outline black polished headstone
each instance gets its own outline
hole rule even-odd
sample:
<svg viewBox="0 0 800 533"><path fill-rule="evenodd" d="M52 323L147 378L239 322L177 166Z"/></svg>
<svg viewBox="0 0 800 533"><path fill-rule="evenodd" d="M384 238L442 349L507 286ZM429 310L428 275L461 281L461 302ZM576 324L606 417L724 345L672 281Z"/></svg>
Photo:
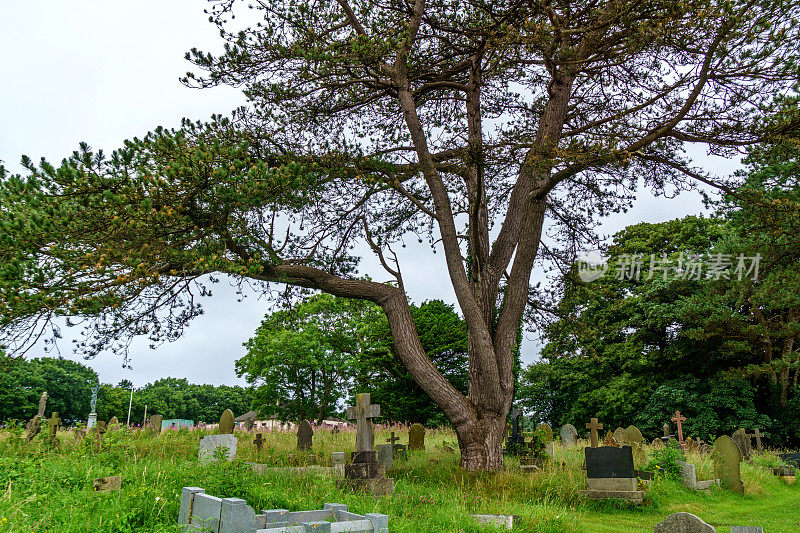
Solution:
<svg viewBox="0 0 800 533"><path fill-rule="evenodd" d="M636 477L634 469L632 450L631 446L613 447L603 447L594 448L590 447L585 447L585 458L587 478L631 478Z"/></svg>

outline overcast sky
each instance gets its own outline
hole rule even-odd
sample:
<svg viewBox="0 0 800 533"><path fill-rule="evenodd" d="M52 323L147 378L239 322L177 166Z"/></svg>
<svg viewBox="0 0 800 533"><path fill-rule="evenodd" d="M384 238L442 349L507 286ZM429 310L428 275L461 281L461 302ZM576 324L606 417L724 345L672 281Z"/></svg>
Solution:
<svg viewBox="0 0 800 533"><path fill-rule="evenodd" d="M39 0L27 2L5 2L0 20L0 49L3 55L0 83L0 159L13 171L20 171L19 161L22 154L57 162L74 151L81 140L110 152L126 138L141 136L158 125L175 127L182 117L204 119L213 113L226 113L245 102L239 90L225 87L199 91L183 87L177 79L192 67L183 57L192 46L211 51L220 47L218 34L203 12L206 3L201 0L142 0L123 2L75 0ZM187 378L193 383L244 384L234 373L234 361L243 355L242 343L253 334L269 304L255 294L238 304L234 291L223 283L215 287L215 296L205 303L206 314L193 322L182 339L150 351L146 342L136 342L131 351L133 370L122 369L120 357L106 353L86 363L98 372L103 383L115 383L126 377L138 386L164 376ZM440 254L432 255L427 247L408 246L401 260L407 289L415 302L437 298L455 301ZM686 193L675 199L656 198L644 191L630 212L605 221L602 230L608 235L634 222L658 222L703 211L698 193ZM362 271L381 281L387 277L372 259L362 264ZM709 159L707 166L726 174L735 167L731 162ZM525 361L533 360L538 349L529 339L522 350ZM63 356L75 358L67 341L61 346Z"/></svg>

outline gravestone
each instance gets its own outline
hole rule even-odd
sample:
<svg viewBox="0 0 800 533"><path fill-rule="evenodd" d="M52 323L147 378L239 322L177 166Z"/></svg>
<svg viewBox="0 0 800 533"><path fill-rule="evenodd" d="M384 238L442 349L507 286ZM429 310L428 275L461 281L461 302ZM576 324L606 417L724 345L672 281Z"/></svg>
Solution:
<svg viewBox="0 0 800 533"><path fill-rule="evenodd" d="M379 461L383 464L384 468L388 470L393 468L393 457L394 459L393 449L391 444L377 444L376 447L376 453Z"/></svg>
<svg viewBox="0 0 800 533"><path fill-rule="evenodd" d="M505 452L515 454L519 453L525 445L524 438L520 430L520 422L522 418L522 411L516 408L512 410L511 416L512 430L507 440Z"/></svg>
<svg viewBox="0 0 800 533"><path fill-rule="evenodd" d="M716 533L716 529L712 526L706 523L698 517L688 512L680 512L667 516L665 520L655 526L654 533Z"/></svg>
<svg viewBox="0 0 800 533"><path fill-rule="evenodd" d="M682 415L681 415L680 411L676 411L674 415L671 420L676 423L677 427L678 438L678 442L682 445L684 443L682 427L682 423L688 420Z"/></svg>
<svg viewBox="0 0 800 533"><path fill-rule="evenodd" d="M163 416L159 414L155 414L150 417L149 425L151 433L156 434L160 434L162 429L163 421Z"/></svg>
<svg viewBox="0 0 800 533"><path fill-rule="evenodd" d="M744 489L740 473L740 468L741 454L738 446L731 437L724 435L715 440L712 456L715 466L715 476L720 479L722 486L732 491L743 494Z"/></svg>
<svg viewBox="0 0 800 533"><path fill-rule="evenodd" d="M108 426L109 430L118 429L120 425L118 418L115 416L110 419Z"/></svg>
<svg viewBox="0 0 800 533"><path fill-rule="evenodd" d="M26 441L29 442L41 431L41 423L48 397L47 392L43 392L40 397L37 414L26 424Z"/></svg>
<svg viewBox="0 0 800 533"><path fill-rule="evenodd" d="M58 438L57 434L62 420L58 417L59 413L57 412L53 412L50 419L48 419L47 423L50 429L50 441L53 446L58 446L59 444Z"/></svg>
<svg viewBox="0 0 800 533"><path fill-rule="evenodd" d="M257 531L272 533L324 533L341 532L364 533L388 533L388 515L369 513L359 515L348 511L347 505L335 503L324 503L323 509L291 512L285 509L277 509L265 510L258 514L244 500L236 498L219 498L206 494L204 489L197 487L183 487L178 516L178 523L182 531L211 531L215 533L253 533Z"/></svg>
<svg viewBox="0 0 800 533"><path fill-rule="evenodd" d="M681 475L684 486L693 491L704 490L709 489L715 482L715 480L710 480L698 481L696 477L696 468L694 464L682 461L677 461L677 463L681 469Z"/></svg>
<svg viewBox="0 0 800 533"><path fill-rule="evenodd" d="M643 436L640 430L635 426L632 425L624 430L622 440L618 442L627 445L639 444L639 445L643 444L644 440Z"/></svg>
<svg viewBox="0 0 800 533"><path fill-rule="evenodd" d="M260 452L262 448L263 444L263 438L262 433L257 433L254 442L258 452Z"/></svg>
<svg viewBox="0 0 800 533"><path fill-rule="evenodd" d="M756 448L758 453L760 454L763 452L763 448L761 438L761 437L765 435L760 432L759 428L755 428L754 431L753 436L756 440Z"/></svg>
<svg viewBox="0 0 800 533"><path fill-rule="evenodd" d="M699 447L696 441L695 441L690 437L688 437L685 442L684 448L686 452L691 453L699 451Z"/></svg>
<svg viewBox="0 0 800 533"><path fill-rule="evenodd" d="M665 442L661 439L663 438L656 438L651 442L651 446L657 449L661 449L665 447Z"/></svg>
<svg viewBox="0 0 800 533"><path fill-rule="evenodd" d="M620 444L625 444L624 435L625 437L625 432L624 428L620 427L617 427L613 432L613 437L616 442Z"/></svg>
<svg viewBox="0 0 800 533"><path fill-rule="evenodd" d="M234 417L233 413L230 409L226 409L222 414L220 418L219 425L219 434L224 435L228 434L232 435L234 430Z"/></svg>
<svg viewBox="0 0 800 533"><path fill-rule="evenodd" d="M591 418L591 422L586 424L586 428L590 430L591 448L597 448L599 439L598 430L603 430L603 424L599 423L597 418Z"/></svg>
<svg viewBox="0 0 800 533"><path fill-rule="evenodd" d="M671 430L670 426L668 422L665 422L662 427L663 433L663 437L668 439L671 435Z"/></svg>
<svg viewBox="0 0 800 533"><path fill-rule="evenodd" d="M344 479L345 475L346 456L344 452L332 452L332 464L334 477L338 479Z"/></svg>
<svg viewBox="0 0 800 533"><path fill-rule="evenodd" d="M92 388L92 393L90 401L90 413L89 413L86 427L88 431L89 430L94 428L97 421L96 405L97 401L97 396L99 388L97 385Z"/></svg>
<svg viewBox="0 0 800 533"><path fill-rule="evenodd" d="M252 416L250 416L245 419L244 423L244 427L247 431L251 431L253 429L255 422L255 418Z"/></svg>
<svg viewBox="0 0 800 533"><path fill-rule="evenodd" d="M501 528L509 530L513 529L515 523L519 522L520 517L516 515L505 515L483 514L473 514L471 515L479 524L492 526L496 528Z"/></svg>
<svg viewBox="0 0 800 533"><path fill-rule="evenodd" d="M380 416L380 405L370 403L370 393L357 394L357 405L348 407L348 418L357 420L356 451L351 454L351 464L345 466L345 479L343 483L351 488L369 493L375 496L380 496L394 493L394 479L385 477L385 466L378 460L377 452L372 449L374 445L374 433L372 419Z"/></svg>
<svg viewBox="0 0 800 533"><path fill-rule="evenodd" d="M409 433L409 438L408 451L419 451L425 449L425 429L423 425L418 423L416 423L411 426Z"/></svg>
<svg viewBox="0 0 800 533"><path fill-rule="evenodd" d="M348 419L357 421L356 448L356 452L365 451L372 451L374 446L374 431L372 419L380 417L380 405L370 403L370 393L357 394L356 406L352 406L348 407Z"/></svg>
<svg viewBox="0 0 800 533"><path fill-rule="evenodd" d="M593 499L620 498L635 503L642 503L644 492L638 490L638 481L634 465L631 446L623 446L619 447L584 448L587 480L587 490L581 493Z"/></svg>
<svg viewBox="0 0 800 533"><path fill-rule="evenodd" d="M230 461L234 459L236 454L238 441L236 437L232 434L221 434L219 435L207 435L202 438L199 446L198 457L201 463L213 462L217 460L217 449L223 449L226 460Z"/></svg>
<svg viewBox="0 0 800 533"><path fill-rule="evenodd" d="M621 445L620 444L616 439L614 435L611 431L607 431L603 442L604 446L609 447L618 447Z"/></svg>
<svg viewBox="0 0 800 533"><path fill-rule="evenodd" d="M577 430L573 425L569 424L565 424L560 430L560 434L563 446L568 447L576 446L575 445L577 441Z"/></svg>
<svg viewBox="0 0 800 533"><path fill-rule="evenodd" d="M764 533L763 527L745 526L730 526L730 533Z"/></svg>
<svg viewBox="0 0 800 533"><path fill-rule="evenodd" d="M93 481L93 487L94 491L99 492L108 492L117 491L121 490L122 478L121 476L112 476L110 477L95 478Z"/></svg>
<svg viewBox="0 0 800 533"><path fill-rule="evenodd" d="M749 436L744 429L740 428L733 432L731 436L733 440L738 446L743 460L749 460L751 453L751 441Z"/></svg>
<svg viewBox="0 0 800 533"><path fill-rule="evenodd" d="M297 434L297 449L299 450L306 451L311 449L313 442L313 430L309 421L308 420L304 420L299 423Z"/></svg>
<svg viewBox="0 0 800 533"><path fill-rule="evenodd" d="M537 425L537 431L541 433L544 437L545 442L549 442L553 441L553 431L550 425L544 422Z"/></svg>

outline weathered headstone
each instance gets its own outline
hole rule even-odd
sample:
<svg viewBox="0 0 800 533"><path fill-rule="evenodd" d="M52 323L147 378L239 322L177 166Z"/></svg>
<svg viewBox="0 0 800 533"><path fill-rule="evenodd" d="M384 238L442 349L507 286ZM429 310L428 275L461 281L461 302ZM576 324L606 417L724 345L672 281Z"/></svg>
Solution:
<svg viewBox="0 0 800 533"><path fill-rule="evenodd" d="M226 409L222 414L220 418L219 425L219 435L233 434L234 428L234 417L233 413L230 409Z"/></svg>
<svg viewBox="0 0 800 533"><path fill-rule="evenodd" d="M625 430L621 427L617 427L613 432L613 437L616 442L620 444L624 444L624 434Z"/></svg>
<svg viewBox="0 0 800 533"><path fill-rule="evenodd" d="M313 443L313 430L309 421L307 420L302 420L298 426L297 437L297 449L304 451L310 450Z"/></svg>
<svg viewBox="0 0 800 533"><path fill-rule="evenodd" d="M260 452L262 448L263 444L263 438L262 433L257 433L254 442L258 452Z"/></svg>
<svg viewBox="0 0 800 533"><path fill-rule="evenodd" d="M505 515L483 514L472 514L471 516L480 524L493 526L496 528L500 528L509 530L513 529L515 523L519 522L520 517L516 515Z"/></svg>
<svg viewBox="0 0 800 533"><path fill-rule="evenodd" d="M217 449L222 449L227 460L232 461L236 455L238 440L233 434L221 434L219 435L208 435L203 437L200 442L198 454L199 460L203 463L217 460Z"/></svg>
<svg viewBox="0 0 800 533"><path fill-rule="evenodd" d="M694 464L682 461L677 461L678 464L681 470L681 475L683 483L688 489L696 491L709 489L716 482L713 480L698 481L696 475L696 468Z"/></svg>
<svg viewBox="0 0 800 533"><path fill-rule="evenodd" d="M420 451L425 449L425 429L423 425L418 423L416 423L411 426L409 433L409 438L408 451Z"/></svg>
<svg viewBox="0 0 800 533"><path fill-rule="evenodd" d="M688 420L682 415L681 415L680 411L676 411L674 415L671 420L676 423L677 427L678 437L678 441L681 445L684 443L682 427L682 423Z"/></svg>
<svg viewBox="0 0 800 533"><path fill-rule="evenodd" d="M43 392L40 398L37 414L26 424L26 441L29 442L41 431L41 422L44 415L44 411L46 407L46 403L48 398L47 392Z"/></svg>
<svg viewBox="0 0 800 533"><path fill-rule="evenodd" d="M587 478L587 490L582 493L593 499L618 498L637 503L642 503L644 494L638 490L638 481L634 465L631 446L618 447L601 447L595 448L589 447L584 449Z"/></svg>
<svg viewBox="0 0 800 533"><path fill-rule="evenodd" d="M57 446L59 443L57 434L61 423L58 412L53 412L50 419L48 419L47 423L49 427L50 431L50 439L52 445Z"/></svg>
<svg viewBox="0 0 800 533"><path fill-rule="evenodd" d="M687 453L697 452L699 449L699 447L696 441L690 437L688 437L685 442L684 448Z"/></svg>
<svg viewBox="0 0 800 533"><path fill-rule="evenodd" d="M684 512L680 512L667 516L665 520L655 526L654 533L716 533L716 529L712 526L706 523L698 517L690 513Z"/></svg>
<svg viewBox="0 0 800 533"><path fill-rule="evenodd" d="M732 439L738 446L743 460L749 460L751 453L751 441L749 436L744 429L740 428L733 432L731 436Z"/></svg>
<svg viewBox="0 0 800 533"><path fill-rule="evenodd" d="M636 426L632 425L627 428L624 431L622 439L620 442L627 445L639 444L639 445L643 444L644 440L643 436L640 430Z"/></svg>
<svg viewBox="0 0 800 533"><path fill-rule="evenodd" d="M114 416L109 420L108 425L108 429L111 430L118 429L120 425L118 418Z"/></svg>
<svg viewBox="0 0 800 533"><path fill-rule="evenodd" d="M577 430L572 424L566 424L561 428L560 433L562 444L566 447L571 447L575 445L577 440Z"/></svg>
<svg viewBox="0 0 800 533"><path fill-rule="evenodd" d="M715 441L712 456L715 466L715 476L719 478L723 486L732 491L740 493L744 493L744 489L740 473L741 453L738 446L731 437L723 435Z"/></svg>
<svg viewBox="0 0 800 533"><path fill-rule="evenodd" d="M671 428L668 422L664 422L663 426L662 427L663 432L663 436L665 439L670 437L671 435Z"/></svg>
<svg viewBox="0 0 800 533"><path fill-rule="evenodd" d="M352 406L348 407L348 419L357 421L356 448L356 452L365 451L372 451L374 446L374 431L372 419L380 417L380 405L370 403L370 393L357 394L356 406Z"/></svg>
<svg viewBox="0 0 800 533"><path fill-rule="evenodd" d="M549 442L553 441L553 431L550 425L542 421L537 427L537 431L541 433L544 437L545 442Z"/></svg>
<svg viewBox="0 0 800 533"><path fill-rule="evenodd" d="M156 415L151 415L149 423L150 430L153 434L157 434L161 433L163 422L163 416L159 414L154 414Z"/></svg>
<svg viewBox="0 0 800 533"><path fill-rule="evenodd" d="M599 423L597 418L591 418L591 422L586 424L586 428L590 430L591 448L597 448L599 439L598 430L603 430L603 424Z"/></svg>
<svg viewBox="0 0 800 533"><path fill-rule="evenodd" d="M765 435L760 432L759 428L755 428L752 436L756 439L756 448L758 453L760 454L763 452L763 448L761 438L761 437Z"/></svg>
<svg viewBox="0 0 800 533"><path fill-rule="evenodd" d="M385 469L393 469L393 459L394 458L393 449L391 444L379 444L375 446L378 459L383 465Z"/></svg>
<svg viewBox="0 0 800 533"><path fill-rule="evenodd" d="M244 427L247 431L251 431L253 429L255 422L255 418L252 416L248 416L245 420L243 425Z"/></svg>
<svg viewBox="0 0 800 533"><path fill-rule="evenodd" d="M334 477L338 479L344 479L345 475L346 456L344 452L332 452L332 464Z"/></svg>
<svg viewBox="0 0 800 533"><path fill-rule="evenodd" d="M99 492L108 492L117 491L121 490L122 478L121 476L112 476L110 477L95 478L93 481L93 485L94 491Z"/></svg>
<svg viewBox="0 0 800 533"><path fill-rule="evenodd" d="M607 431L603 442L603 445L609 447L618 447L621 445L620 444L616 439L614 435L611 431Z"/></svg>

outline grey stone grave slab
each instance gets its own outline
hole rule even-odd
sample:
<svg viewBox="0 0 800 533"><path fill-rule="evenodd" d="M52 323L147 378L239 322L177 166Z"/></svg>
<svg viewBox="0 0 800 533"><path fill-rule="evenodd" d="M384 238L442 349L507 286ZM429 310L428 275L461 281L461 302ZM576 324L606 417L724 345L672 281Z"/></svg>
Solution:
<svg viewBox="0 0 800 533"><path fill-rule="evenodd" d="M493 526L510 530L514 527L515 523L519 521L520 517L515 515L484 514L472 514L471 516L480 524Z"/></svg>
<svg viewBox="0 0 800 533"><path fill-rule="evenodd" d="M730 526L730 533L764 533L763 527L753 526Z"/></svg>
<svg viewBox="0 0 800 533"><path fill-rule="evenodd" d="M620 447L588 447L584 449L587 475L587 490L580 493L594 499L617 498L624 499L636 503L642 503L644 492L638 490L638 480L634 467L632 449L629 445Z"/></svg>
<svg viewBox="0 0 800 533"><path fill-rule="evenodd" d="M715 484L716 480L710 480L698 481L696 477L696 468L694 464L689 463L682 461L677 461L677 463L680 467L683 484L688 488L695 491L708 489Z"/></svg>
<svg viewBox="0 0 800 533"><path fill-rule="evenodd" d="M236 455L238 439L232 434L222 434L220 435L208 435L202 438L200 442L198 456L203 463L215 460L215 453L218 448L224 448L227 460L233 460Z"/></svg>
<svg viewBox="0 0 800 533"><path fill-rule="evenodd" d="M665 520L655 526L654 533L716 533L716 529L712 526L706 523L698 517L688 512L681 512L667 516Z"/></svg>
<svg viewBox="0 0 800 533"><path fill-rule="evenodd" d="M383 464L384 468L388 470L393 468L393 448L392 444L377 444L376 447L377 456L379 461Z"/></svg>
<svg viewBox="0 0 800 533"><path fill-rule="evenodd" d="M566 424L561 428L560 433L562 444L566 447L571 447L576 445L577 439L577 430L572 424Z"/></svg>

